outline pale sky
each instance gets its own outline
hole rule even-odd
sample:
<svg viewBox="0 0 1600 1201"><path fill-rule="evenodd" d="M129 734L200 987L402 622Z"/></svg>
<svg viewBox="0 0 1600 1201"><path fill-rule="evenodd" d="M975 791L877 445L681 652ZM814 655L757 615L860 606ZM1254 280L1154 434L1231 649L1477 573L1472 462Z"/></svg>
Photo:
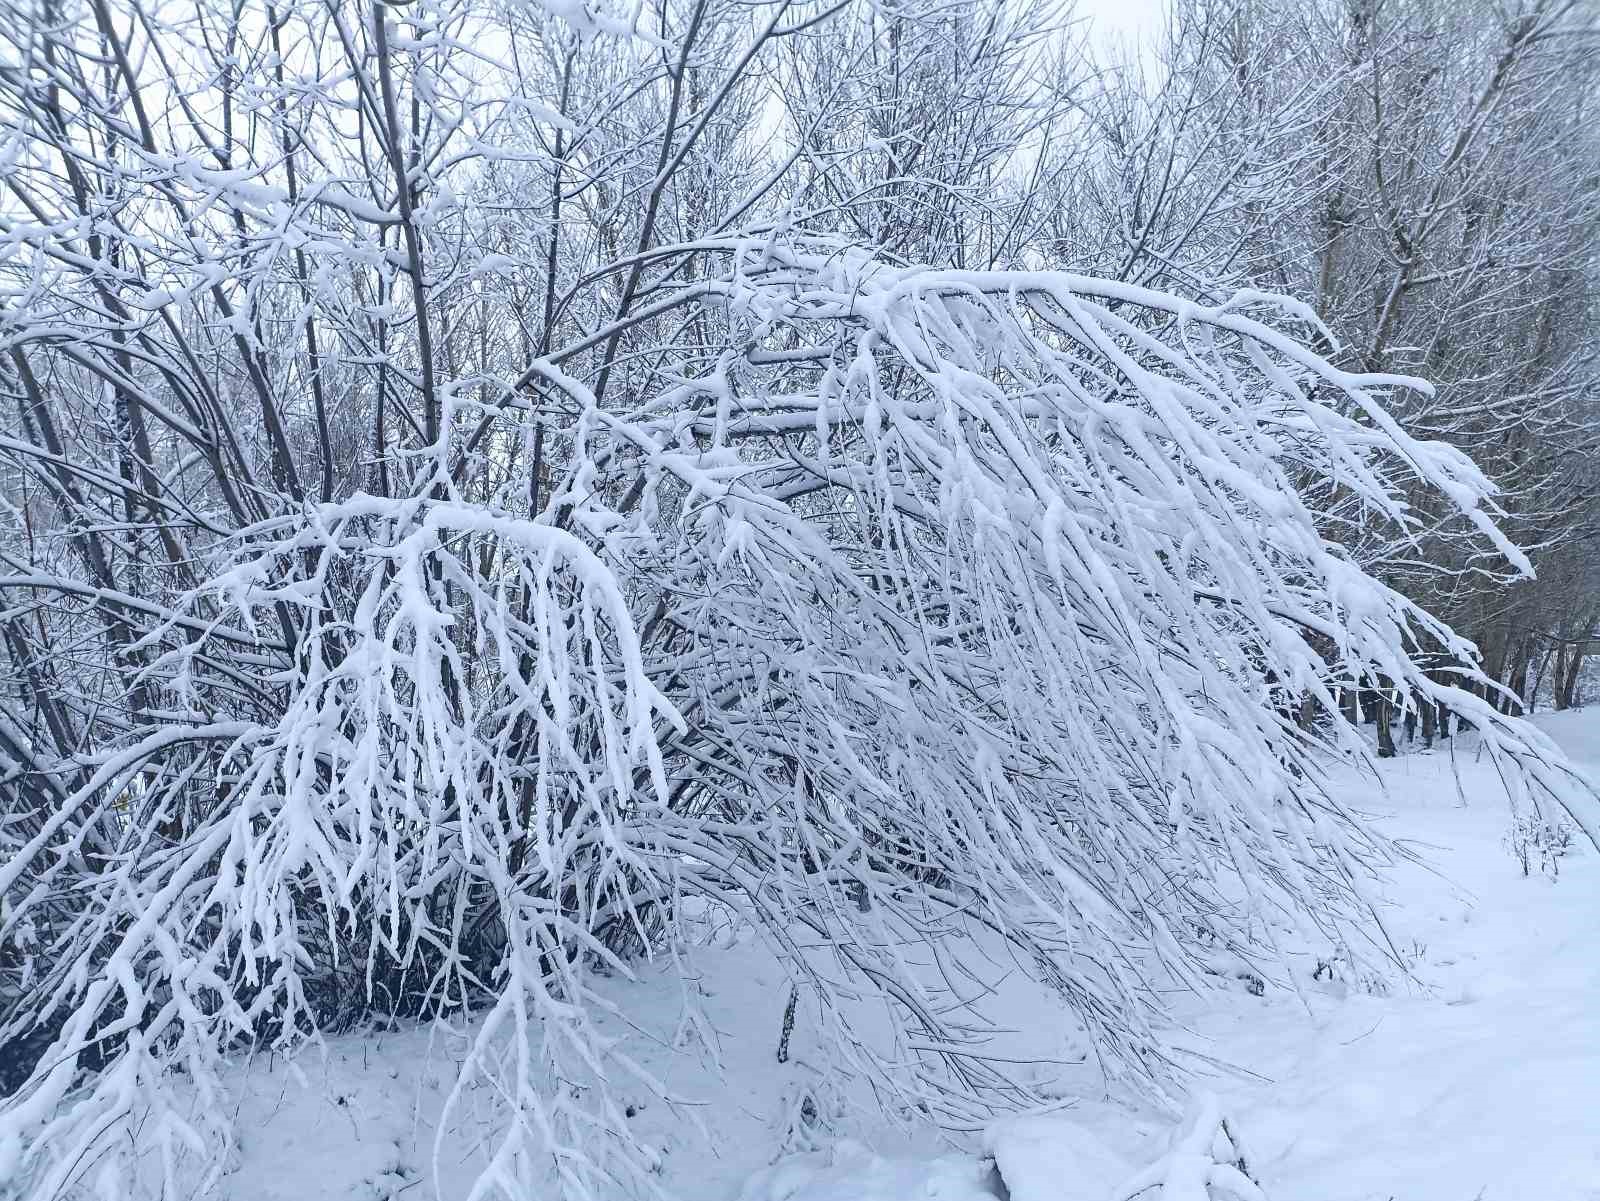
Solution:
<svg viewBox="0 0 1600 1201"><path fill-rule="evenodd" d="M1074 12L1092 22L1094 37L1108 39L1120 37L1135 39L1152 31L1161 19L1164 0L1077 0Z"/></svg>

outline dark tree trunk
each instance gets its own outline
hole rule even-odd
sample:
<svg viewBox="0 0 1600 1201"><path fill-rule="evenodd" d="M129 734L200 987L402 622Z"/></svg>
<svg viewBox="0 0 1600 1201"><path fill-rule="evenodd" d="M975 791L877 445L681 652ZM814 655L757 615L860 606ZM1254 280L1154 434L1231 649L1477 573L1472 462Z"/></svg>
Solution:
<svg viewBox="0 0 1600 1201"><path fill-rule="evenodd" d="M1515 696L1502 698L1505 712L1519 714L1525 711L1526 705L1525 695L1528 677L1529 657L1528 649L1525 643L1520 643L1517 647L1514 657L1507 673L1506 686Z"/></svg>
<svg viewBox="0 0 1600 1201"><path fill-rule="evenodd" d="M1378 754L1380 758L1393 758L1397 753L1392 730L1393 707L1389 693L1386 689L1376 691L1374 709L1377 730L1378 746Z"/></svg>

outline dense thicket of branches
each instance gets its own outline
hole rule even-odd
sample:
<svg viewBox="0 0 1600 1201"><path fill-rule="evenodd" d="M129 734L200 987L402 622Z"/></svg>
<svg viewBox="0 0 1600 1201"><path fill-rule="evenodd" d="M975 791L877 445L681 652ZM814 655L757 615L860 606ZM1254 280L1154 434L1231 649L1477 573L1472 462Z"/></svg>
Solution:
<svg viewBox="0 0 1600 1201"><path fill-rule="evenodd" d="M1564 804L1592 832L1591 797L1545 742L1484 702L1473 647L1427 610L1529 566L1500 529L1494 482L1436 433L1442 394L1392 368L1435 368L1457 392L1488 370L1389 354L1440 317L1420 301L1351 340L1364 241L1342 231L1321 293L1291 271L1294 220L1367 186L1345 141L1317 176L1268 157L1339 117L1372 51L1352 33L1349 72L1269 72L1303 30L1287 17L1228 71L1214 23L1150 92L1089 93L1061 34L1013 3L912 9L692 0L634 14L456 3L230 5L38 0L12 30L0 72L0 494L14 519L0 539L0 1044L19 1049L0 1109L0 1183L32 1201L96 1188L192 1197L223 1162L222 1057L387 1015L466 1017L475 1042L455 1092L488 1078L507 1104L481 1178L484 1195L610 1195L650 1179L614 1085L634 1068L594 1027L597 970L684 952L683 899L739 913L783 956L838 1061L896 1104L960 1128L1029 1094L996 1067L958 982L976 943L1005 942L1073 1004L1111 1073L1154 1081L1166 1070L1147 985L1157 977L1200 983L1197 960L1216 945L1269 956L1289 923L1336 945L1361 938L1364 865L1383 848L1319 786L1325 750L1364 746L1340 701L1363 688L1469 716L1503 764L1516 805ZM1582 400L1576 314L1486 386L1486 412L1543 387L1531 449ZM1467 202L1419 182L1385 212L1417 247L1462 237ZM1506 481L1517 504L1571 485L1565 461ZM1544 308L1483 299L1482 317L1537 334ZM1257 289L1279 262L1275 288L1312 294L1335 320ZM1419 259L1395 285L1403 298L1451 267ZM856 1028L863 994L893 1016L887 1033ZM1569 210L1530 209L1575 239Z"/></svg>
<svg viewBox="0 0 1600 1201"><path fill-rule="evenodd" d="M1409 430L1465 448L1503 490L1509 533L1538 566L1538 579L1515 583L1454 534L1464 527L1422 495L1410 498L1429 533L1420 543L1381 526L1352 522L1338 536L1381 576L1476 640L1487 674L1512 694L1488 693L1505 709L1530 701L1542 684L1558 707L1570 706L1584 654L1600 648L1599 501L1595 466L1600 440L1600 174L1595 108L1600 72L1595 7L1570 0L1504 5L1418 0L1329 4L1211 4L1184 0L1161 38L1153 84L1115 90L1093 105L1107 134L1079 188L1099 208L1100 270L1193 294L1219 296L1244 285L1291 293L1312 304L1341 344L1333 360L1351 369L1411 372L1428 378L1436 388L1395 408Z"/></svg>

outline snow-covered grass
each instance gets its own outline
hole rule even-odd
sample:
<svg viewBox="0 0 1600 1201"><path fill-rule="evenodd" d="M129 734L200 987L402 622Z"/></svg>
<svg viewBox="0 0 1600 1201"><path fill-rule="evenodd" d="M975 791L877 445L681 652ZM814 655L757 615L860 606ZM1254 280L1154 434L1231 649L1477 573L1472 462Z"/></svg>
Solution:
<svg viewBox="0 0 1600 1201"><path fill-rule="evenodd" d="M1312 945L1289 957L1296 979L1269 976L1262 987L1244 975L1209 998L1175 993L1170 1002L1201 1091L1215 1093L1249 1170L1272 1201L1593 1201L1600 1196L1600 856L1575 838L1555 880L1535 866L1527 877L1506 843L1511 818L1495 772L1468 735L1449 748L1384 762L1378 782L1350 770L1335 777L1342 794L1418 857L1386 872L1384 927L1412 975L1377 978ZM892 1128L814 1036L802 1000L787 1064L776 1060L789 984L777 962L752 938L724 936L698 954L695 982L708 1026L683 1028L681 987L665 969L614 986L620 1014L604 1023L681 1102L675 1110L640 1096L641 1117L658 1147L662 1188L688 1201L981 1201L1001 1194L997 1160L1015 1201L1112 1201L1121 1183L1175 1149L1209 1139L1170 1114L1106 1095L1067 1011L1012 973L998 973L991 1013L1016 1031L995 1053L1038 1059L1031 1073L1060 1106L948 1144L917 1118ZM501 1108L487 1092L468 1099L435 1145L435 1124L467 1043L458 1033L428 1028L337 1038L292 1066L265 1056L238 1070L240 1146L223 1191L233 1201L410 1197L464 1198ZM1600 772L1600 709L1537 719L1578 762Z"/></svg>

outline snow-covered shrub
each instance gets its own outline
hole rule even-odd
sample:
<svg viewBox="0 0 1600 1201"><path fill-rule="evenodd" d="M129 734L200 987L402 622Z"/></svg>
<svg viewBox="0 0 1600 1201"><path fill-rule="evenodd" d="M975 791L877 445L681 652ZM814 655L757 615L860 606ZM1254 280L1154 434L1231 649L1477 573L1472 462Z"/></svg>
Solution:
<svg viewBox="0 0 1600 1201"><path fill-rule="evenodd" d="M79 3L32 29L38 69L0 71L7 187L30 198L0 246L0 454L29 487L4 542L0 732L0 1046L28 1050L0 1112L0 1188L29 1201L69 1198L84 1185L189 1198L217 1181L229 1141L223 1057L396 1015L450 1022L466 1046L443 1127L474 1091L501 1103L476 1196L606 1198L653 1187L659 1152L632 1132L633 1099L658 1088L597 1021L638 956L660 956L690 983L684 948L708 911L736 915L784 959L807 1040L886 1111L966 1129L1037 1097L990 1053L967 987L1004 957L1060 991L1110 1076L1155 1085L1170 1070L1152 1020L1157 979L1204 985L1211 944L1265 965L1287 920L1340 944L1363 917L1363 864L1384 848L1320 783L1327 747L1364 748L1338 697L1376 687L1446 704L1474 722L1517 796L1565 806L1592 836L1591 796L1543 739L1419 666L1472 662L1472 647L1360 567L1340 541L1354 526L1409 537L1419 496L1439 499L1492 555L1526 566L1492 524L1492 486L1464 455L1399 429L1384 402L1416 381L1344 372L1308 346L1327 342L1306 309L1252 293L1218 305L1064 272L932 269L859 244L806 212L804 172L778 187L764 162L676 241L656 222L739 156L704 153L692 184L672 173L723 131L724 103L765 43L809 28L787 5L740 7L699 44L700 5L670 52L588 47L524 8L429 0L348 18L347 6L284 0L266 21L219 3L173 6L131 22ZM821 1088L793 1092L797 1134L834 1104ZM692 70L720 81L680 107ZM248 127L217 141L220 111Z"/></svg>
<svg viewBox="0 0 1600 1201"><path fill-rule="evenodd" d="M1466 651L1450 632L1355 568L1317 528L1317 498L1336 483L1402 518L1393 489L1402 470L1475 508L1488 487L1458 453L1410 439L1384 417L1375 393L1401 381L1345 375L1255 316L1304 316L1264 299L1206 311L1154 293L1067 275L906 271L837 246L792 239L724 247L680 303L724 321L725 354L669 391L601 407L578 379L541 364L539 380L565 408L566 477L537 516L456 496L448 476L421 472L409 498L356 497L253 527L238 540L238 561L189 594L185 616L152 635L145 677L166 699L163 721L109 754L0 869L15 906L7 936L46 899L63 906L36 1012L12 1009L6 1031L61 1014L61 1034L0 1119L32 1197L60 1196L84 1153L138 1105L170 1155L223 1134L217 1104L193 1124L167 1070L182 1063L188 1088L215 1093L217 1052L241 1039L288 1044L339 1017L320 995L359 980L365 1005L423 1014L482 1009L462 1075L493 1078L514 1112L484 1178L509 1196L552 1164L579 1195L605 1163L650 1172L608 1085L629 1063L593 1029L592 964L627 970L617 948L662 948L684 895L746 913L787 962L843 1066L877 1081L888 1103L961 1125L1024 1093L984 1057L971 1013L952 1023L948 986L908 963L899 948L920 941L959 963L978 937L1008 941L1075 1005L1109 1069L1143 1076L1162 1071L1139 945L1180 978L1204 979L1191 914L1242 948L1260 943L1258 914L1285 906L1330 929L1359 918L1361 860L1374 844L1356 819L1318 788L1318 744L1263 701L1262 675L1291 682L1335 721L1337 683L1378 672L1471 715L1517 781L1571 799L1577 795L1535 736L1416 670L1405 648L1424 642ZM860 1036L842 996L879 993L897 1017L892 1045ZM125 802L111 859L87 877L71 851ZM101 1073L82 1076L83 1055L112 1040Z"/></svg>
<svg viewBox="0 0 1600 1201"><path fill-rule="evenodd" d="M1536 812L1516 814L1505 838L1506 846L1519 863L1524 877L1530 876L1534 866L1553 880L1559 878L1560 862L1568 853L1573 843L1574 829L1571 822L1561 817L1551 817Z"/></svg>

